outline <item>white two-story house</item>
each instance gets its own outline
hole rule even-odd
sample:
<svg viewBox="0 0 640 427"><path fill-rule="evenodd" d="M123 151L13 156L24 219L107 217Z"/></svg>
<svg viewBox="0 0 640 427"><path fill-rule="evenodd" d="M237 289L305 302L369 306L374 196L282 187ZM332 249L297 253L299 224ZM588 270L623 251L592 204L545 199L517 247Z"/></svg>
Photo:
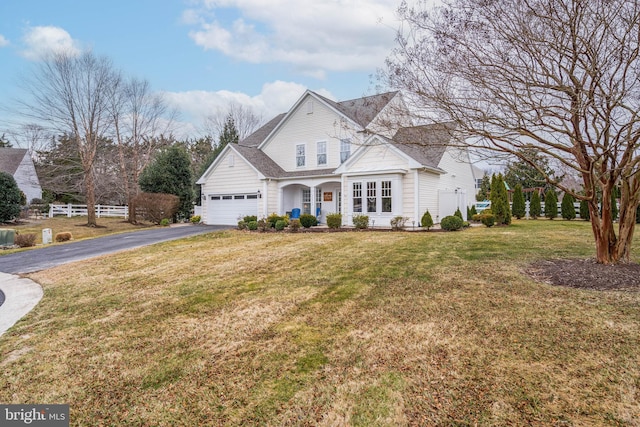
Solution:
<svg viewBox="0 0 640 427"><path fill-rule="evenodd" d="M197 182L202 190L202 218L204 223L234 225L246 215L265 217L272 213L283 215L298 209L303 213L315 215L322 224L328 213L342 213L343 224L350 225L354 215L367 215L375 226L388 226L392 218L401 215L417 225L425 211L429 210L435 222L459 209L465 216L467 203L474 203L475 183L468 151L451 143L454 129L445 124L422 126L400 126L398 118L404 104L399 93L393 92L340 102L335 102L308 90L287 113L279 115L241 142L227 146Z"/></svg>

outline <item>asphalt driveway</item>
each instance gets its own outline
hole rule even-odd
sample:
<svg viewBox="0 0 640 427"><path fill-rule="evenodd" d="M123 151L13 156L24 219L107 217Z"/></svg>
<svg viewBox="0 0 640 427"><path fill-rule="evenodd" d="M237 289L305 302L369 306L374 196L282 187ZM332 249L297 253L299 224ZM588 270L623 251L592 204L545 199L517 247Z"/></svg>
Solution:
<svg viewBox="0 0 640 427"><path fill-rule="evenodd" d="M46 269L68 263L103 255L136 248L157 243L230 228L229 226L186 225L182 226L160 227L133 232L112 235L62 244L54 244L31 250L0 256L0 272L15 274L28 273Z"/></svg>

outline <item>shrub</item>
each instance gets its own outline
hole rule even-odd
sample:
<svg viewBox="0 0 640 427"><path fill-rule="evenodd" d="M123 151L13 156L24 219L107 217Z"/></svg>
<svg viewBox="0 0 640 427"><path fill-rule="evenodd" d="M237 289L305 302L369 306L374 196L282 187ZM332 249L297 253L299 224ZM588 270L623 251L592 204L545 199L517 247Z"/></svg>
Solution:
<svg viewBox="0 0 640 427"><path fill-rule="evenodd" d="M404 230L406 222L408 218L400 216L396 216L390 220L391 229L395 231Z"/></svg>
<svg viewBox="0 0 640 427"><path fill-rule="evenodd" d="M457 208L454 214L454 216L456 216L460 218L460 219L464 219L463 218L462 214L459 208Z"/></svg>
<svg viewBox="0 0 640 427"><path fill-rule="evenodd" d="M369 225L369 216L365 215L354 215L352 220L353 224L356 229L367 229Z"/></svg>
<svg viewBox="0 0 640 427"><path fill-rule="evenodd" d="M248 224L248 223L252 221L256 221L257 223L257 219L258 219L256 215L248 215L243 218L243 221Z"/></svg>
<svg viewBox="0 0 640 427"><path fill-rule="evenodd" d="M67 241L72 240L72 233L70 232L61 232L56 234L54 240L57 242L63 242Z"/></svg>
<svg viewBox="0 0 640 427"><path fill-rule="evenodd" d="M246 230L248 227L248 223L243 220L239 220L237 226L238 230Z"/></svg>
<svg viewBox="0 0 640 427"><path fill-rule="evenodd" d="M177 212L180 204L180 200L178 196L172 194L154 193L141 193L134 198L134 205L136 208L136 216L142 218L155 224L160 224L164 219L173 217Z"/></svg>
<svg viewBox="0 0 640 427"><path fill-rule="evenodd" d="M470 223L468 221L464 221L463 224L463 228L467 228L470 227Z"/></svg>
<svg viewBox="0 0 640 427"><path fill-rule="evenodd" d="M342 215L338 213L331 213L326 215L326 218L327 226L332 229L339 229L342 225Z"/></svg>
<svg viewBox="0 0 640 427"><path fill-rule="evenodd" d="M481 214L481 223L487 227L492 227L495 223L495 217L492 213L488 212L490 213L485 213Z"/></svg>
<svg viewBox="0 0 640 427"><path fill-rule="evenodd" d="M190 218L190 222L194 224L197 224L201 222L201 216L199 215L195 215Z"/></svg>
<svg viewBox="0 0 640 427"><path fill-rule="evenodd" d="M14 244L20 247L31 247L35 246L36 237L36 233L32 233L20 234L19 233L15 235L15 237Z"/></svg>
<svg viewBox="0 0 640 427"><path fill-rule="evenodd" d="M521 184L517 184L514 191L512 205L512 214L518 219L524 218L526 211L526 206Z"/></svg>
<svg viewBox="0 0 640 427"><path fill-rule="evenodd" d="M576 218L574 203L574 199L571 194L565 193L561 205L561 217L567 220L572 220Z"/></svg>
<svg viewBox="0 0 640 427"><path fill-rule="evenodd" d="M541 215L541 202L539 193L536 191L534 191L531 196L529 213L531 218L536 219Z"/></svg>
<svg viewBox="0 0 640 427"><path fill-rule="evenodd" d="M165 227L168 226L169 226L170 222L171 221L167 218L163 218L160 222L160 225Z"/></svg>
<svg viewBox="0 0 640 427"><path fill-rule="evenodd" d="M261 219L257 221L257 229L262 232L264 232L271 228L270 222L265 219Z"/></svg>
<svg viewBox="0 0 640 427"><path fill-rule="evenodd" d="M490 198L492 211L495 216L498 223L507 225L511 223L511 210L509 204L508 195L502 174L492 175L491 188L491 193Z"/></svg>
<svg viewBox="0 0 640 427"><path fill-rule="evenodd" d="M254 231L258 229L258 221L249 221L247 224L247 228L252 231Z"/></svg>
<svg viewBox="0 0 640 427"><path fill-rule="evenodd" d="M557 195L553 189L549 189L545 194L545 207L544 209L545 217L552 220L557 217L558 212L557 207Z"/></svg>
<svg viewBox="0 0 640 427"><path fill-rule="evenodd" d="M461 229L463 226L463 220L459 217L455 215L450 215L452 216L447 216L443 218L440 224L441 228L448 231L455 231Z"/></svg>
<svg viewBox="0 0 640 427"><path fill-rule="evenodd" d="M11 174L3 172L0 172L0 223L11 221L19 217L23 200L23 194L19 188L15 180Z"/></svg>
<svg viewBox="0 0 640 427"><path fill-rule="evenodd" d="M423 214L423 215L421 219L421 226L427 228L428 231L434 224L432 217L428 210Z"/></svg>
<svg viewBox="0 0 640 427"><path fill-rule="evenodd" d="M288 218L285 216L281 216L275 213L272 213L272 214L268 216L266 220L270 225L271 228L275 228L277 221L284 220L288 222Z"/></svg>
<svg viewBox="0 0 640 427"><path fill-rule="evenodd" d="M586 200L581 200L580 203L580 218L586 221L590 221L590 215L588 203ZM640 218L637 218L636 220L637 222ZM640 205L639 208L640 210Z"/></svg>
<svg viewBox="0 0 640 427"><path fill-rule="evenodd" d="M471 205L473 206L467 207L467 219L470 220L474 217L473 216L477 214L477 209L476 211L475 205Z"/></svg>
<svg viewBox="0 0 640 427"><path fill-rule="evenodd" d="M291 232L298 232L301 226L300 221L297 219L292 219L289 224L289 228Z"/></svg>
<svg viewBox="0 0 640 427"><path fill-rule="evenodd" d="M276 221L275 225L275 229L278 231L283 231L286 226L285 220L281 219L277 221Z"/></svg>
<svg viewBox="0 0 640 427"><path fill-rule="evenodd" d="M316 217L310 214L302 214L299 219L299 220L301 224L304 228L309 228L317 225L317 221Z"/></svg>

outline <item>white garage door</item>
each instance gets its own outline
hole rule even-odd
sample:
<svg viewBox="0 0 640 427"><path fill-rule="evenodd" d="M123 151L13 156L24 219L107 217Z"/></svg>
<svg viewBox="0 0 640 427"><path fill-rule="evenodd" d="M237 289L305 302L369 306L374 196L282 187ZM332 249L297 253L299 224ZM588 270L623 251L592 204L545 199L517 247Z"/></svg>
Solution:
<svg viewBox="0 0 640 427"><path fill-rule="evenodd" d="M207 202L207 223L219 225L237 225L239 220L248 215L257 215L259 196L258 194L248 194L243 194L209 195Z"/></svg>

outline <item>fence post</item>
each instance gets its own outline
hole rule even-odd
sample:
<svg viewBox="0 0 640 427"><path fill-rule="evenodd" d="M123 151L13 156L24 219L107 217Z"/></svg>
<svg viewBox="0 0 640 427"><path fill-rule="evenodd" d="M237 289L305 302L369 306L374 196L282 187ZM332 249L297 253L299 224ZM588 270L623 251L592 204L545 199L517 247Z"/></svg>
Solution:
<svg viewBox="0 0 640 427"><path fill-rule="evenodd" d="M100 218L101 216L101 205L99 204L97 205L96 206L96 210L97 218Z"/></svg>
<svg viewBox="0 0 640 427"><path fill-rule="evenodd" d="M67 205L67 217L72 217L72 205L73 204L69 203Z"/></svg>

